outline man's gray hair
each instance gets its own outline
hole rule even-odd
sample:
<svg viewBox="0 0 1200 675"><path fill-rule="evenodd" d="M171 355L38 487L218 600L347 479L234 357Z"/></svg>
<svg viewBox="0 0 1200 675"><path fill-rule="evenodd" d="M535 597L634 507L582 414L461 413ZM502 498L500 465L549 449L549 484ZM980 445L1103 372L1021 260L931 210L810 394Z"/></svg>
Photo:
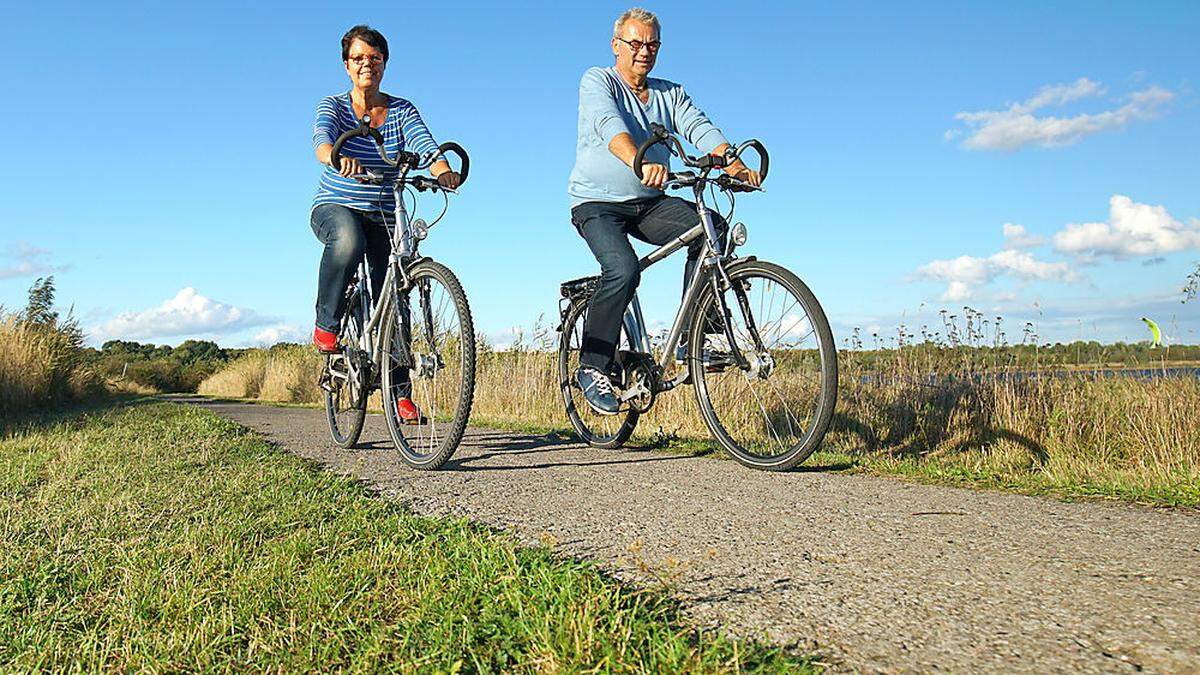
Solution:
<svg viewBox="0 0 1200 675"><path fill-rule="evenodd" d="M653 26L657 33L661 34L661 27L657 16L653 13L645 9L639 7L635 7L626 11L618 17L614 24L613 35L614 38L620 38L623 25L630 19L649 25Z"/></svg>

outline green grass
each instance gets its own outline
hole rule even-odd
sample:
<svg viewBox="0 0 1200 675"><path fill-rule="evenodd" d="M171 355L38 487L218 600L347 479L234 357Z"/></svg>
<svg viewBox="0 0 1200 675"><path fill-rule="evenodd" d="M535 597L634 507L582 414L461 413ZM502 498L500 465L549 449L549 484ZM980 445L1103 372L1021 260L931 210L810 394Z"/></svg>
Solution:
<svg viewBox="0 0 1200 675"><path fill-rule="evenodd" d="M230 422L194 407L140 403L11 427L0 450L0 670L154 670L615 671L654 672L741 670L775 672L815 669L811 660L780 648L736 641L688 626L676 604L658 592L636 590L607 578L587 564L557 558L550 550L522 548L509 537L464 522L416 517L394 502L374 498L349 479L323 473Z"/></svg>

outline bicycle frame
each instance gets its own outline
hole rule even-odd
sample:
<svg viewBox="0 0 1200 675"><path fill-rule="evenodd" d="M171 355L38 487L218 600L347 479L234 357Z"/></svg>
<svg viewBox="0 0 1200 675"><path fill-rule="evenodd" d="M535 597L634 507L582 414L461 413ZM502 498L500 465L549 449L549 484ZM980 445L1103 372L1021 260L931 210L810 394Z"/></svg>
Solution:
<svg viewBox="0 0 1200 675"><path fill-rule="evenodd" d="M363 315L365 319L361 334L357 336L357 347L369 356L372 363L377 367L382 366L385 346L375 338L383 317L388 316L391 304L399 294L409 283L405 272L406 266L420 259L418 253L419 243L427 233L423 221L412 221L403 199L404 180L408 167L404 167L392 187L395 204L393 214L395 222L391 229L391 250L389 254L386 273L379 298L373 298L369 274L369 264L366 254L358 264L357 273ZM353 361L347 360L348 367L353 368ZM347 308L346 317L354 308ZM427 327L431 335L432 329Z"/></svg>
<svg viewBox="0 0 1200 675"><path fill-rule="evenodd" d="M703 186L699 185L694 189L700 223L675 239L661 246L640 259L639 267L643 270L662 260L701 237L705 239L704 251L689 282L683 298L668 334L658 365L665 371L673 361L675 350L681 338L686 322L691 318L688 310L694 303L702 288L701 279L714 267L719 275L724 276L722 263L730 259L734 246L727 244L726 250L718 251L720 237L704 200ZM653 353L639 299L635 292L623 316L623 322L632 346L646 354ZM662 383L664 391L671 389L686 381L688 376L686 371L670 381ZM717 296L723 314L729 313L719 292ZM733 351L737 353L736 345L732 345Z"/></svg>
<svg viewBox="0 0 1200 675"><path fill-rule="evenodd" d="M392 184L394 203L394 221L387 270L379 299L371 298L368 270L369 263L365 255L358 268L361 296L368 299L364 308L366 315L362 334L358 336L358 345L378 367L382 362L384 345L375 343L372 337L402 288L408 288L409 282L405 268L419 260L417 251L420 241L427 236L428 226L419 220L411 222L403 199L404 189L411 182L407 177L410 170L427 168L449 151L458 155L461 161L462 180L466 179L470 162L464 150L455 143L444 143L437 148L437 152L423 158L411 153L399 151L394 159L387 155L384 138L378 130L370 126L370 115L364 115L357 127L342 134L333 144L330 161L339 166L340 149L349 138L360 136L371 138L384 162L398 170ZM418 191L424 190L421 176L410 180ZM379 178L368 171L368 178Z"/></svg>

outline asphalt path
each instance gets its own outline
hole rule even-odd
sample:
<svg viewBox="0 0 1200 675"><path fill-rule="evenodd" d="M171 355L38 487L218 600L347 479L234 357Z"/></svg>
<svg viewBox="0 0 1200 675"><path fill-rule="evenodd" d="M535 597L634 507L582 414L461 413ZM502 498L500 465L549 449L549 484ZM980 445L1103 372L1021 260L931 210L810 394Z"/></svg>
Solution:
<svg viewBox="0 0 1200 675"><path fill-rule="evenodd" d="M524 542L550 546L563 555L593 560L618 577L646 586L662 586L682 600L694 621L734 634L819 650L836 670L887 671L1200 672L1200 513L1104 503L1067 503L1044 498L924 485L899 480L824 472L817 466L783 474L750 471L731 461L650 451L604 451L554 438L473 427L443 471L419 472L406 469L395 455L380 416L370 414L360 447L346 451L330 444L322 410L185 399L257 431L281 447L331 470L356 477L421 514L463 517L512 532Z"/></svg>

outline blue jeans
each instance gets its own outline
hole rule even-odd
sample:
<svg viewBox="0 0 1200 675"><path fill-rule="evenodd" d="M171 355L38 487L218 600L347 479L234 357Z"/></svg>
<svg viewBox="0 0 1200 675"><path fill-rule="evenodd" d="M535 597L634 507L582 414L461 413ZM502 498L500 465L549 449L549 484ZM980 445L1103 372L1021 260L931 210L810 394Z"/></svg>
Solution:
<svg viewBox="0 0 1200 675"><path fill-rule="evenodd" d="M324 247L319 267L316 306L316 326L337 334L344 309L345 290L365 252L368 257L372 292L378 298L385 277L390 249L390 240L382 213L361 211L334 204L321 204L312 209L311 228Z"/></svg>
<svg viewBox="0 0 1200 675"><path fill-rule="evenodd" d="M333 204L321 204L312 209L311 228L324 247L319 267L316 306L316 327L338 334L342 316L345 311L345 291L365 253L367 257L372 294L375 299L379 298L386 275L391 246L390 237L383 214L378 211L368 212ZM397 384L397 396L408 397L411 392L409 369L396 367L393 372L393 379ZM408 302L400 302L401 316L408 336Z"/></svg>
<svg viewBox="0 0 1200 675"><path fill-rule="evenodd" d="M676 197L659 196L648 199L623 202L586 202L572 208L572 221L602 267L600 284L591 299L583 330L580 364L612 375L624 311L631 300L640 280L639 258L630 243L629 236L654 245L662 245L680 236L700 222L696 205ZM684 271L683 287L685 293L703 249L703 236L690 243ZM710 210L723 247L728 225L720 215Z"/></svg>

